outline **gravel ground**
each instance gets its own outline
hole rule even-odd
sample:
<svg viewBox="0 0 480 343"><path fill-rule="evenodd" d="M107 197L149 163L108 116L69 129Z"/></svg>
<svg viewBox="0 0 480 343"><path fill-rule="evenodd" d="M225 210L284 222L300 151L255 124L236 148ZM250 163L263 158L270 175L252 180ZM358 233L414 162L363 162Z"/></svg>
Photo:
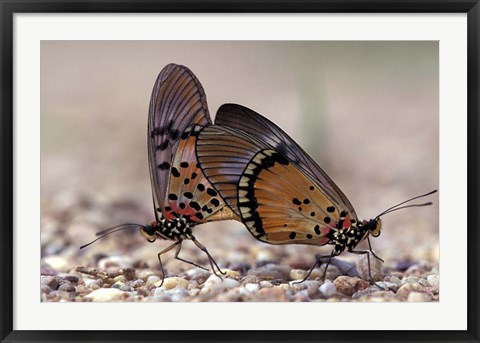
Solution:
<svg viewBox="0 0 480 343"><path fill-rule="evenodd" d="M371 262L372 275L380 287L368 283L368 268L366 256L359 256L345 253L339 258L333 259L326 274L325 282L320 281L324 271L324 265L314 269L309 279L302 283L294 282L302 279L313 263L316 253L329 254L326 248L302 246L272 246L255 241L240 224L229 222L205 224L196 228L197 238L205 244L226 275L221 278L212 273L173 259L173 253L167 253L162 258L167 275L162 285L162 277L156 254L170 242L157 242L150 244L142 238L137 230L127 230L109 236L81 251L78 247L96 237L94 233L106 227L106 217L112 213L111 221L120 222L126 216L138 217L148 212L133 203L116 203L60 192L56 197L44 202L41 271L41 300L45 302L69 301L80 302L120 301L139 302L183 301L188 302L209 301L252 302L321 301L421 302L439 301L439 279L437 263L423 259L387 259L384 264L373 258ZM184 242L180 256L205 266L209 263L204 254L189 242ZM434 250L430 255L435 256Z"/></svg>

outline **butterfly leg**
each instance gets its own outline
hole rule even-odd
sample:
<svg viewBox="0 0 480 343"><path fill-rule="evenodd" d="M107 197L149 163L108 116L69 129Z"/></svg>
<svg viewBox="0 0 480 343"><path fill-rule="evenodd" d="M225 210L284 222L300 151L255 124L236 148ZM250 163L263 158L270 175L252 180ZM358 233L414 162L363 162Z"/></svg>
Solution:
<svg viewBox="0 0 480 343"><path fill-rule="evenodd" d="M371 274L370 259L370 251L356 251L352 250L349 252L356 254L361 254L359 255L367 254L368 267L368 271L370 279L370 282L374 284L378 287L383 290L387 290L385 288L376 283Z"/></svg>
<svg viewBox="0 0 480 343"><path fill-rule="evenodd" d="M226 272L222 271L216 262L205 247L192 235L191 238L191 239L197 247L203 251L207 256L209 260L213 273L220 278L222 277L216 273L215 267L221 274L226 275Z"/></svg>
<svg viewBox="0 0 480 343"><path fill-rule="evenodd" d="M190 264L206 271L208 271L208 269L195 263L184 259L178 256L181 250L181 243L177 245L177 249L175 255L175 259L177 259L183 262Z"/></svg>
<svg viewBox="0 0 480 343"><path fill-rule="evenodd" d="M379 260L384 263L385 261L374 253L371 246L370 239L368 238L370 238L368 235L367 240L369 246L369 250L372 254L373 256Z"/></svg>
<svg viewBox="0 0 480 343"><path fill-rule="evenodd" d="M178 245L181 245L181 241L177 241L164 249L158 253L158 259L160 264L160 268L162 273L162 278L161 282L159 286L160 287L162 286L165 278L165 274L163 266L161 259L161 255L169 251Z"/></svg>
<svg viewBox="0 0 480 343"><path fill-rule="evenodd" d="M308 279L308 278L316 267L321 264L321 260L324 258L328 258L328 261L323 274L321 278L321 280L324 280L326 275L326 272L331 260L331 258L336 256L333 252L332 254L327 256L317 255L319 257L316 257L316 261L310 269L306 276L300 281L293 282L293 284L297 284L302 283Z"/></svg>

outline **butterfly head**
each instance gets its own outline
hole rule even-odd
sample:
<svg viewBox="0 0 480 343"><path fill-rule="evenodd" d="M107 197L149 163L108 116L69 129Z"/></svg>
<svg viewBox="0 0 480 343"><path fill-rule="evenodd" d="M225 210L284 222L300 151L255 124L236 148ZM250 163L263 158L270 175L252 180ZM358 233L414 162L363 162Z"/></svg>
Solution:
<svg viewBox="0 0 480 343"><path fill-rule="evenodd" d="M139 228L142 235L148 242L153 243L156 239L157 238L158 224L155 220L150 225L146 225Z"/></svg>
<svg viewBox="0 0 480 343"><path fill-rule="evenodd" d="M382 223L381 219L378 217L379 218L372 219L363 222L363 226L367 229L368 234L369 234L374 237L376 237L380 236L381 233Z"/></svg>

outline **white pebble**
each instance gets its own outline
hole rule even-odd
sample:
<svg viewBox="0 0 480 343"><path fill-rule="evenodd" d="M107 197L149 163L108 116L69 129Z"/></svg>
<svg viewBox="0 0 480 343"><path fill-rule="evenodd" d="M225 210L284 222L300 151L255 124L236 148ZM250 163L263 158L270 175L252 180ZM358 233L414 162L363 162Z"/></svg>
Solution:
<svg viewBox="0 0 480 343"><path fill-rule="evenodd" d="M165 291L164 294L169 296L171 300L175 302L184 300L187 294L187 291L183 288L178 287L168 290Z"/></svg>
<svg viewBox="0 0 480 343"><path fill-rule="evenodd" d="M120 301L125 299L125 295L126 293L118 289L114 288L101 288L92 292L85 296L85 298L88 298L93 300L91 301L100 302L105 302Z"/></svg>
<svg viewBox="0 0 480 343"><path fill-rule="evenodd" d="M64 272L68 272L71 266L68 261L64 258L60 256L56 255L51 255L44 258L43 257L43 262L45 263L51 268L57 271Z"/></svg>
<svg viewBox="0 0 480 343"><path fill-rule="evenodd" d="M431 299L428 295L424 293L418 292L412 291L414 292L410 292L407 299L408 302L427 302L431 301Z"/></svg>
<svg viewBox="0 0 480 343"><path fill-rule="evenodd" d="M252 283L248 283L243 287L249 292L253 292L251 293L258 291L260 287L258 284Z"/></svg>
<svg viewBox="0 0 480 343"><path fill-rule="evenodd" d="M259 286L262 288L269 288L273 287L273 284L268 281L262 280L261 282L260 280Z"/></svg>
<svg viewBox="0 0 480 343"><path fill-rule="evenodd" d="M330 280L326 280L319 288L319 290L322 294L324 296L328 298L331 297L336 294L337 290L336 291L336 287Z"/></svg>
<svg viewBox="0 0 480 343"><path fill-rule="evenodd" d="M154 296L161 296L165 294L165 289L162 287L158 287L160 288L156 288L154 292Z"/></svg>
<svg viewBox="0 0 480 343"><path fill-rule="evenodd" d="M212 274L206 281L200 293L205 293L209 292L213 290L217 290L228 289L232 288L237 287L241 284L236 280L231 278L227 278L223 277L221 280L217 275Z"/></svg>
<svg viewBox="0 0 480 343"><path fill-rule="evenodd" d="M148 277L146 281L146 285L148 286L153 285L158 282L161 281L160 277L159 277L155 275L152 275Z"/></svg>

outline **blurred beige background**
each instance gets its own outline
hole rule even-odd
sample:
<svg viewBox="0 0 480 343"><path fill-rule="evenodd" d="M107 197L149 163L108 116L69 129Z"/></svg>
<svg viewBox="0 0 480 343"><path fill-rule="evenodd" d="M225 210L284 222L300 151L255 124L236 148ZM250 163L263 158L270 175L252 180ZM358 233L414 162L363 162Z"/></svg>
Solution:
<svg viewBox="0 0 480 343"><path fill-rule="evenodd" d="M153 218L146 143L148 104L154 81L162 68L170 62L186 65L196 74L205 89L212 118L220 105L227 102L238 103L253 109L274 121L304 148L331 177L350 199L360 219L369 219L391 206L410 197L438 188L439 161L438 126L439 83L437 42L380 42L186 41L42 41L41 47L41 147L42 245L51 242L53 233L63 232L56 240L65 240L67 248L43 250L44 254L74 252L97 230L124 222L149 223ZM438 256L438 195L430 197L435 206L400 211L385 217L383 234L372 242L374 249L386 259L423 259L436 263ZM197 228L197 237L216 256L216 250L232 247L240 240L248 245L258 245L258 251L285 251L313 262L312 252L330 253L330 249L300 246L271 246L255 241L241 224L228 222L203 225ZM164 243L148 245L153 262ZM113 203L126 211L105 212L101 206ZM120 247L125 240L125 234L108 238ZM99 245L91 248L104 253L113 253ZM68 209L68 216L57 218L63 209ZM81 211L67 206L83 204ZM139 211L127 210L132 203Z"/></svg>

